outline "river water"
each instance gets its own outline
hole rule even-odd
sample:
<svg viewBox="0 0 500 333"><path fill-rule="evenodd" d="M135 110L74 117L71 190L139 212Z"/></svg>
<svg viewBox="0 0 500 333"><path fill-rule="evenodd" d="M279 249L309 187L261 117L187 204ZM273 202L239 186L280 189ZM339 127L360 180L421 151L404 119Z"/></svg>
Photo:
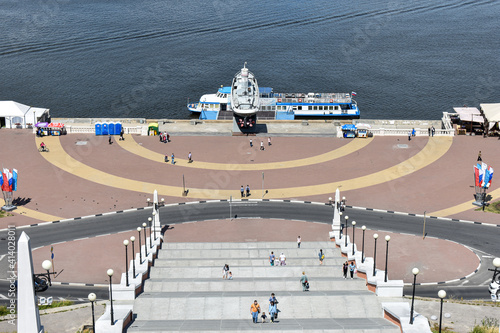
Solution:
<svg viewBox="0 0 500 333"><path fill-rule="evenodd" d="M308 1L179 0L118 0L112 1L54 0L22 1L0 0L0 100L14 100L27 105L50 108L53 117L117 117L188 118L186 103L196 101L202 94L215 92L220 85L229 85L234 74L248 61L247 67L256 75L260 86L273 87L275 92L356 92L362 118L395 119L439 119L443 111L451 111L454 106L500 102L500 1L381 1L377 0L339 1L312 0Z"/></svg>

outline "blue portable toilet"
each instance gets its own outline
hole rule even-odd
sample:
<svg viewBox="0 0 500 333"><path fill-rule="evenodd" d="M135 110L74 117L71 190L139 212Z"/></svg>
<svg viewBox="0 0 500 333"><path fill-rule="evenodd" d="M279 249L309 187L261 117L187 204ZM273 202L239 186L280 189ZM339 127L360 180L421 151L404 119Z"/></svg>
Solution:
<svg viewBox="0 0 500 333"><path fill-rule="evenodd" d="M109 134L108 129L108 123L103 123L102 126L102 135L107 135Z"/></svg>
<svg viewBox="0 0 500 333"><path fill-rule="evenodd" d="M114 129L115 135L119 135L121 132L122 128L122 124L120 123L116 123L115 126L115 131Z"/></svg>
<svg viewBox="0 0 500 333"><path fill-rule="evenodd" d="M102 135L102 124L100 123L96 123L95 126L95 134L98 135Z"/></svg>
<svg viewBox="0 0 500 333"><path fill-rule="evenodd" d="M110 135L114 135L118 133L115 133L115 124L114 122L110 122L109 124L108 122L108 134Z"/></svg>

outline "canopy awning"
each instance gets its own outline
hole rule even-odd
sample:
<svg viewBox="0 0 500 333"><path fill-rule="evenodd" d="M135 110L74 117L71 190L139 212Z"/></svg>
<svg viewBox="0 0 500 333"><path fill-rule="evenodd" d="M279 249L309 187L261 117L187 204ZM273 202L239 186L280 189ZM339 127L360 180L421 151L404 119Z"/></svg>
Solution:
<svg viewBox="0 0 500 333"><path fill-rule="evenodd" d="M48 127L49 123L45 122L37 122L35 126L40 128L44 128Z"/></svg>
<svg viewBox="0 0 500 333"><path fill-rule="evenodd" d="M64 124L60 123L51 123L47 125L47 127L52 128L63 128L64 126Z"/></svg>
<svg viewBox="0 0 500 333"><path fill-rule="evenodd" d="M367 130L371 129L371 125L370 124L358 123L360 124L356 124L357 129L360 130L360 129L363 130Z"/></svg>
<svg viewBox="0 0 500 333"><path fill-rule="evenodd" d="M352 124L346 124L342 126L342 130L351 131L355 131L356 129L356 125Z"/></svg>
<svg viewBox="0 0 500 333"><path fill-rule="evenodd" d="M457 107L453 108L455 111L459 116L461 121L475 122L480 123L484 123L484 119L480 112L477 108L471 107Z"/></svg>
<svg viewBox="0 0 500 333"><path fill-rule="evenodd" d="M480 104L481 109L483 112L484 116L488 122L499 122L500 120L500 103L487 103L485 104Z"/></svg>

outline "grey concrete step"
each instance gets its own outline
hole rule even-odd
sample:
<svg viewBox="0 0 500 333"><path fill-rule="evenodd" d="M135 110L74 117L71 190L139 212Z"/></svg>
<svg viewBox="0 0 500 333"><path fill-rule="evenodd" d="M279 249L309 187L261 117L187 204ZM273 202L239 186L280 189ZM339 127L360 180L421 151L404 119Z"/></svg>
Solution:
<svg viewBox="0 0 500 333"><path fill-rule="evenodd" d="M227 318L236 319L246 319L250 317L250 306L257 296L223 297L219 296L209 297L204 296L200 297L183 297L167 298L139 297L134 303L134 312L137 316L137 320L156 320L160 319L175 320L201 320L205 319L216 320L222 320ZM376 297L369 297L365 295L356 295L352 293L346 293L342 295L327 295L323 294L312 295L306 291L296 295L279 297L279 317L283 319L304 318L355 318L359 317L370 318L380 318L383 312L381 306ZM263 312L268 312L268 296L257 299Z"/></svg>
<svg viewBox="0 0 500 333"><path fill-rule="evenodd" d="M256 249L297 248L297 242L242 242L238 243L232 242L210 243L190 242L170 242L168 243L164 243L162 247L164 249L250 249L254 248ZM322 249L335 247L334 242L323 241L325 242L302 242L301 249Z"/></svg>
<svg viewBox="0 0 500 333"><path fill-rule="evenodd" d="M251 277L259 278L260 277L276 278L281 277L294 277L300 279L304 270L309 278L318 277L342 277L342 272L341 267L327 266L294 266L289 265L276 268L269 266L261 267L263 266L255 267L247 266L237 267L233 266L231 269L233 276L242 278ZM173 269L169 267L156 267L150 271L150 278L181 278L183 277L199 279L210 278L222 278L222 267L194 267L177 267Z"/></svg>
<svg viewBox="0 0 500 333"><path fill-rule="evenodd" d="M233 332L256 331L279 332L287 331L288 332L325 332L338 333L342 332L353 333L399 333L400 329L396 326L383 318L335 318L307 319L303 318L291 319L283 319L279 318L275 324L268 321L264 323L253 324L249 314L248 319L232 320L234 319L214 320L193 320L189 321L179 320L165 320L161 319L153 321L137 320L133 322L127 331L135 333L145 332L170 332L174 331L191 332L218 332L222 331Z"/></svg>
<svg viewBox="0 0 500 333"><path fill-rule="evenodd" d="M177 279L152 279L146 280L144 287L145 293L156 292L178 292L182 293L187 292L203 291L232 292L241 292L250 291L254 292L267 291L279 292L290 291L301 291L302 287L299 279L295 278L234 278L233 280L213 279L185 279L181 278ZM325 291L348 290L354 291L367 290L365 280L360 278L351 279L335 278L321 278L318 277L309 279L311 291Z"/></svg>
<svg viewBox="0 0 500 333"><path fill-rule="evenodd" d="M295 248L289 249L282 249L278 248L272 249L218 249L168 249L162 248L158 255L158 258L165 259L181 259L185 258L216 259L225 259L229 260L231 258L268 259L272 250L275 256L279 257L282 252L283 252L287 259L292 258L305 258L318 259L318 255L319 249L299 249ZM323 248L323 252L327 260L330 257L340 257L340 251L336 248Z"/></svg>
<svg viewBox="0 0 500 333"><path fill-rule="evenodd" d="M269 259L236 258L223 259L203 259L201 262L199 258L166 259L158 258L155 262L155 267L169 267L192 266L209 266L222 267L227 263L230 267L237 266L270 266ZM312 265L319 265L319 258L315 257L313 258L309 257L307 258L287 258L286 263L291 266ZM324 266L341 266L346 260L346 258L338 257L329 257L324 260Z"/></svg>

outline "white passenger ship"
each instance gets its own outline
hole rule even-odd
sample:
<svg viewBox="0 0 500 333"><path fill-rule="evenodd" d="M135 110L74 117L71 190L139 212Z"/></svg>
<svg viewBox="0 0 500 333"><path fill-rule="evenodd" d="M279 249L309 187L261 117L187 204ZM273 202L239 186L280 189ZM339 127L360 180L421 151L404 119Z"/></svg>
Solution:
<svg viewBox="0 0 500 333"><path fill-rule="evenodd" d="M360 113L356 102L353 98L357 93L275 93L272 88L258 86L256 78L246 67L246 62L244 66L233 78L232 86L221 86L216 94L204 94L197 103L188 104L189 111L200 114L200 119L227 119L234 115L239 127L252 127L257 118L275 119L282 120L294 119L298 117L306 117L359 118Z"/></svg>

